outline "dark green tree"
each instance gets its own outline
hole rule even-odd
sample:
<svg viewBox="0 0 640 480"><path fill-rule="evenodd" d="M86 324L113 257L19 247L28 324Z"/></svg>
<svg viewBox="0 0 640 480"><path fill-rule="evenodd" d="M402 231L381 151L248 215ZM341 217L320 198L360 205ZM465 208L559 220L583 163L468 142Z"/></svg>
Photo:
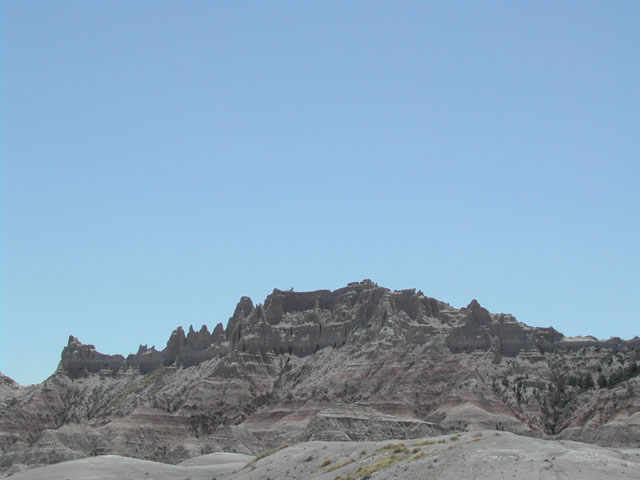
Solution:
<svg viewBox="0 0 640 480"><path fill-rule="evenodd" d="M598 381L597 381L599 389L600 388L607 388L608 386L608 382L606 377L601 373L598 377Z"/></svg>
<svg viewBox="0 0 640 480"><path fill-rule="evenodd" d="M595 387L595 384L593 378L590 374L585 374L582 379L582 387L585 389L590 389Z"/></svg>

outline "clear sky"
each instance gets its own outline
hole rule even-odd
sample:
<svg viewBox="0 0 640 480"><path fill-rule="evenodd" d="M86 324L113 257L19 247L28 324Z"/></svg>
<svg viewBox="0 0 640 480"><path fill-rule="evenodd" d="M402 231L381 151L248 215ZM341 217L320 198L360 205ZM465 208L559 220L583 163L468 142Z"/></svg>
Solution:
<svg viewBox="0 0 640 480"><path fill-rule="evenodd" d="M530 325L555 327L566 334L631 337L640 334L640 2L181 2L2 1L1 144L2 178L0 371L25 384L41 381L55 370L69 333L107 353L133 353L141 342L163 348L174 327L225 324L242 294L261 302L274 288L303 290L334 289L367 277L390 289L415 288L459 308L474 298L493 312L509 312Z"/></svg>

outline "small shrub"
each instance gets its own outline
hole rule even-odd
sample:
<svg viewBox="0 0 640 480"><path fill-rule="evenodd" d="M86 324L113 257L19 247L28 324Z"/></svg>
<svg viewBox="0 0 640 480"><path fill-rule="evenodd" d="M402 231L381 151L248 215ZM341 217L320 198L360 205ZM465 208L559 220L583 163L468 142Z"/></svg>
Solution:
<svg viewBox="0 0 640 480"><path fill-rule="evenodd" d="M443 444L447 442L443 439L436 441L428 439L424 439L426 440L422 440L415 443L414 446L425 446L439 444Z"/></svg>
<svg viewBox="0 0 640 480"><path fill-rule="evenodd" d="M321 468L325 467L332 463L332 460L328 458L324 458L318 465L318 467Z"/></svg>

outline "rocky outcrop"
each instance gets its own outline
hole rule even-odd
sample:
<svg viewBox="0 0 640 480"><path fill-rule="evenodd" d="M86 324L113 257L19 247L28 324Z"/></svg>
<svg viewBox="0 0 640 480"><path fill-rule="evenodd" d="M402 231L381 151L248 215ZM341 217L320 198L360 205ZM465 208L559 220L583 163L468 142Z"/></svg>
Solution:
<svg viewBox="0 0 640 480"><path fill-rule="evenodd" d="M0 372L0 392L4 391L8 392L13 391L19 388L21 386L14 381L14 380Z"/></svg>
<svg viewBox="0 0 640 480"><path fill-rule="evenodd" d="M140 458L172 462L221 449L250 453L307 438L370 438L423 436L441 428L453 430L498 429L535 437L561 437L618 446L640 446L637 427L640 408L640 340L567 338L552 328L530 327L507 314L491 314L475 300L460 310L413 289L392 291L367 280L332 291L299 292L276 290L257 306L246 296L240 300L226 327L175 329L162 351L145 345L127 357L102 354L71 336L55 374L40 385L21 387L0 376L0 471L104 453L126 454Z"/></svg>
<svg viewBox="0 0 640 480"><path fill-rule="evenodd" d="M62 351L61 366L70 378L76 378L85 375L107 371L114 375L127 365L125 359L122 355L107 355L97 352L94 345L84 345L75 336L70 336L67 345Z"/></svg>
<svg viewBox="0 0 640 480"><path fill-rule="evenodd" d="M321 411L314 415L300 437L299 441L376 441L390 439L406 439L428 437L443 435L452 431L440 425L411 418L396 417L389 415L384 415L377 411L368 409L349 409L329 409Z"/></svg>
<svg viewBox="0 0 640 480"><path fill-rule="evenodd" d="M445 344L452 353L467 353L479 351L493 351L503 356L514 357L522 351L537 351L542 354L557 348L570 349L580 344L561 342L564 336L552 328L533 328L519 323L510 315L492 315L474 299L467 307L458 310L412 289L394 292L379 286L368 280L334 291L294 292L275 289L262 305L255 306L249 297L242 297L225 329L219 323L211 334L205 325L197 332L191 326L187 334L179 326L171 335L165 348L161 351L141 345L137 353L129 355L126 360L120 355L109 356L98 353L92 345L83 345L74 337L70 337L69 344L63 351L61 367L72 378L107 370L116 375L122 367L133 368L145 374L163 366L174 365L187 368L226 354L233 350L244 353L307 356L326 348L339 348L349 342L356 344L383 337L393 330L397 341L417 345L425 344L435 335L445 333ZM607 348L617 347L618 343L608 341Z"/></svg>
<svg viewBox="0 0 640 480"><path fill-rule="evenodd" d="M462 325L452 330L447 337L446 344L453 353L496 350L501 355L509 357L515 357L522 351L536 350L541 353L551 350L564 336L552 328L533 328L519 323L510 315L493 316L474 299L466 308L460 309L463 314Z"/></svg>

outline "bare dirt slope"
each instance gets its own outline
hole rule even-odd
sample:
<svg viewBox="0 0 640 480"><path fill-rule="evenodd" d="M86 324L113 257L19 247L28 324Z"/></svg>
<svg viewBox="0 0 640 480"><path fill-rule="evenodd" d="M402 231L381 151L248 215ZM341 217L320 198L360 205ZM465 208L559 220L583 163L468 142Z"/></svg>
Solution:
<svg viewBox="0 0 640 480"><path fill-rule="evenodd" d="M214 478L227 478L246 464L246 459L239 463L231 461L218 461L210 458L202 465L183 466L179 465L172 465L112 455L105 455L64 462L44 467L33 469L8 477L17 480L132 480L210 480ZM232 457L236 454L228 454Z"/></svg>
<svg viewBox="0 0 640 480"><path fill-rule="evenodd" d="M177 466L161 464L114 456L105 456L73 461L31 470L11 477L16 480L114 480L118 479L193 480L207 479L269 480L286 479L351 480L372 478L409 480L420 479L456 480L465 479L517 479L522 480L571 479L590 480L603 479L638 480L640 472L640 449L613 449L566 441L551 441L522 437L507 432L480 431L407 441L361 442L306 442L271 452L248 462L246 458L231 454L213 454L195 458Z"/></svg>

